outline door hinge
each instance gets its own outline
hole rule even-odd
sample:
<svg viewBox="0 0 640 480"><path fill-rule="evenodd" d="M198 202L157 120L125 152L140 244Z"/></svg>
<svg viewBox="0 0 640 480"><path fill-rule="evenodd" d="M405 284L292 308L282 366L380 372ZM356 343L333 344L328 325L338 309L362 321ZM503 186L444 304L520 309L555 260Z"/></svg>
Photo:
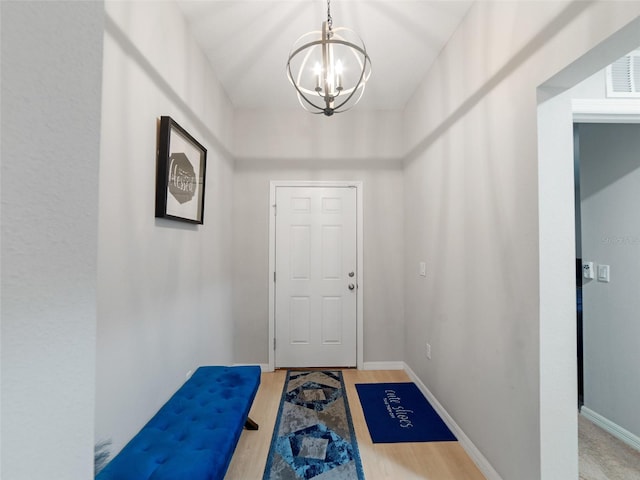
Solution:
<svg viewBox="0 0 640 480"><path fill-rule="evenodd" d="M274 271L273 274L273 280L275 284L276 281L276 271Z"/></svg>
<svg viewBox="0 0 640 480"><path fill-rule="evenodd" d="M275 352L276 348L276 339L274 336L273 343L273 349Z"/></svg>
<svg viewBox="0 0 640 480"><path fill-rule="evenodd" d="M277 204L273 204L274 212L274 216L277 216Z"/></svg>

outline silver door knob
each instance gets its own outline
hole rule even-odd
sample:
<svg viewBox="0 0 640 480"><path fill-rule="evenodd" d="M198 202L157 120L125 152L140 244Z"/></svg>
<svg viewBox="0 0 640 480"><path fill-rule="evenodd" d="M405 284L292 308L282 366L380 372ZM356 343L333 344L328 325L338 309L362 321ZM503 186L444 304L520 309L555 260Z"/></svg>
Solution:
<svg viewBox="0 0 640 480"><path fill-rule="evenodd" d="M354 290L355 286L354 284L349 284L348 286L349 290Z"/></svg>

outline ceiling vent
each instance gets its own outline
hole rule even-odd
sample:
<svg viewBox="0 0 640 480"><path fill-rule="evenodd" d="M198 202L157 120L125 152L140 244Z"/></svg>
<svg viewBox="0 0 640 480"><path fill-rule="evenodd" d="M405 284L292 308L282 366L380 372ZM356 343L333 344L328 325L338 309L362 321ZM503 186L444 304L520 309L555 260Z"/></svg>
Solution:
<svg viewBox="0 0 640 480"><path fill-rule="evenodd" d="M640 50L631 53L619 59L607 67L606 72L606 83L607 97L615 97L640 98Z"/></svg>

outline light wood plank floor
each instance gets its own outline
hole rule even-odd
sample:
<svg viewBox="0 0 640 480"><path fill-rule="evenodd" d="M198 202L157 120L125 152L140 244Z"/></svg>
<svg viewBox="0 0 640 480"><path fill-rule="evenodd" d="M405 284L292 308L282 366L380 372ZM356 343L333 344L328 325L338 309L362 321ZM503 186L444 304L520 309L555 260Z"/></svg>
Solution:
<svg viewBox="0 0 640 480"><path fill-rule="evenodd" d="M411 381L404 371L378 371L344 370L343 375L366 480L400 479L455 480L481 480L485 478L458 442L403 443L397 444L373 444L370 438L354 383L396 382ZM261 426L258 431L243 431L226 476L225 480L261 480L264 471L285 377L287 371L279 370L272 373L263 373L260 387L249 416Z"/></svg>

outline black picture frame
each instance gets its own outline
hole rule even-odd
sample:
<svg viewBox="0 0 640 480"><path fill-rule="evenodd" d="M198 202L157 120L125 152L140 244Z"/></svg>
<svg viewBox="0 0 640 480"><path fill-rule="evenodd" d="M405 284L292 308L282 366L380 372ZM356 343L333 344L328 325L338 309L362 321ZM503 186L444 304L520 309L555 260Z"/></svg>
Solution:
<svg viewBox="0 0 640 480"><path fill-rule="evenodd" d="M158 135L156 190L155 217L169 219L196 224L203 224L207 150L192 136L174 120L168 116L161 116Z"/></svg>

